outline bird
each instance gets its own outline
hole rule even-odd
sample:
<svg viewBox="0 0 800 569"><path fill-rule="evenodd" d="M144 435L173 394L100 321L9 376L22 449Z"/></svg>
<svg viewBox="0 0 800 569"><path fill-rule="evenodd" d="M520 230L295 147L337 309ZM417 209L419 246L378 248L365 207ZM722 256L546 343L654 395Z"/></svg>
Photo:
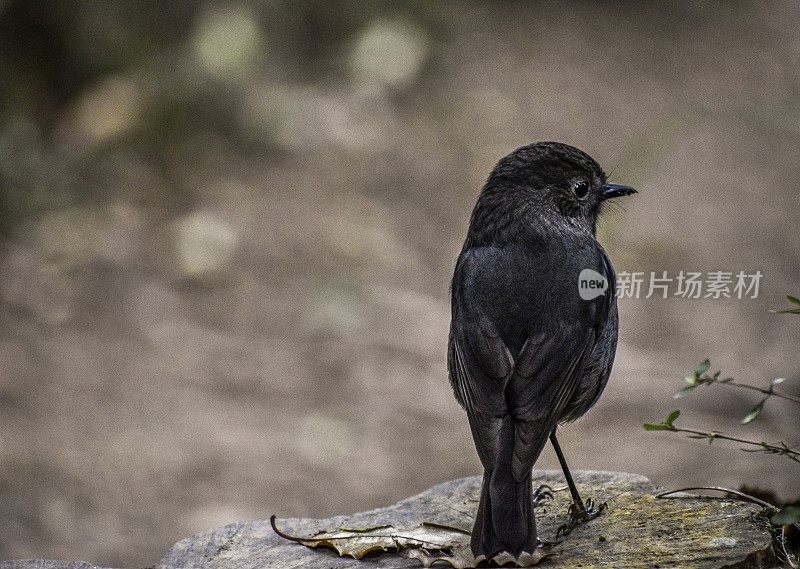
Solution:
<svg viewBox="0 0 800 569"><path fill-rule="evenodd" d="M538 538L533 507L547 495L548 488L532 489L532 468L549 439L554 447L572 495L570 521L561 528L567 533L575 524L595 518L604 509L581 499L556 438L556 428L583 415L597 402L609 378L616 351L618 324L614 269L596 237L598 219L607 200L638 193L632 187L611 182L599 164L585 152L561 142L539 142L520 147L498 161L478 195L461 252L457 258L451 286L451 318L447 354L449 378L457 401L465 409L476 450L484 469L479 505L469 544L477 561L508 554L517 562L544 545ZM593 294L581 294L586 269L595 278Z"/></svg>

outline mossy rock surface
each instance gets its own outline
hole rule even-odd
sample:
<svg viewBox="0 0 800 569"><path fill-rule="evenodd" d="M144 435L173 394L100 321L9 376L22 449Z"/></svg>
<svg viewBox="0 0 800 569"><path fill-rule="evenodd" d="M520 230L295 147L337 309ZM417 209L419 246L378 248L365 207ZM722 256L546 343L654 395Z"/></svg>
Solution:
<svg viewBox="0 0 800 569"><path fill-rule="evenodd" d="M660 499L653 497L657 490L646 477L623 473L578 471L575 478L582 496L608 502L608 510L592 522L580 526L553 548L554 555L543 560L539 566L553 568L719 568L761 568L774 566L769 525L758 506L725 499L682 496ZM371 554L360 560L340 556L334 551L322 548L312 549L283 539L274 532L268 520L234 524L182 540L171 549L156 568L238 569L311 567L318 568L380 568L421 567L418 560L405 558L391 552ZM370 528L387 525L397 528L413 528L425 523L461 530L460 540L467 542L477 506L481 478L474 477L442 483L427 491L389 507L362 513L325 519L278 519L279 530L295 536L311 538L321 532L335 532L343 528ZM534 485L548 484L556 489L554 499L536 509L540 539L554 541L557 529L566 519L570 499L562 474L557 471L534 472Z"/></svg>

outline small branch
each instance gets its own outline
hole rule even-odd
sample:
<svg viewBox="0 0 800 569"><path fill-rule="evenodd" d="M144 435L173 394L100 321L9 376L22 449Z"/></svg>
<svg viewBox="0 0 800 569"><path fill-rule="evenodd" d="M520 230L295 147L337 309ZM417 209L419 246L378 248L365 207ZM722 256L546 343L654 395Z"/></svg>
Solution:
<svg viewBox="0 0 800 569"><path fill-rule="evenodd" d="M740 491L727 488L714 486L715 487L689 487L666 491L660 493L655 495L656 498L663 498L679 492L701 490L725 492L736 496L745 501L751 502L755 504L760 505L773 511L777 511L777 507L763 500Z"/></svg>
<svg viewBox="0 0 800 569"><path fill-rule="evenodd" d="M718 439L726 440L752 446L760 447L760 449L749 452L763 452L785 456L795 462L800 463L800 451L792 449L782 443L775 445L763 442L758 442L731 436L715 431L703 431L687 428L681 428L670 425L667 430L685 433L696 437L709 439L711 441Z"/></svg>
<svg viewBox="0 0 800 569"><path fill-rule="evenodd" d="M776 391L773 388L767 389L745 383L741 383L730 380L728 381L716 381L713 383L718 383L724 385L728 385L740 388L756 391L768 396L773 396L799 404L800 404L800 397L795 396Z"/></svg>

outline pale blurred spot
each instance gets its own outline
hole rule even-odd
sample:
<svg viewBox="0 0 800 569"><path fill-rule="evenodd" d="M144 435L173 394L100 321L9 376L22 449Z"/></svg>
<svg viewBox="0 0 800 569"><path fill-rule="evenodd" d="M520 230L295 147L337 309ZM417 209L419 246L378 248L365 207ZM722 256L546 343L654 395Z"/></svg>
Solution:
<svg viewBox="0 0 800 569"><path fill-rule="evenodd" d="M206 70L220 79L239 80L255 67L265 43L264 36L256 15L252 10L244 6L227 6L209 11L202 16L196 27L192 43L195 55L200 63Z"/></svg>
<svg viewBox="0 0 800 569"><path fill-rule="evenodd" d="M331 331L354 336L364 328L366 324L363 312L365 306L360 301L355 291L351 289L338 288L331 286L324 286L317 290L305 313L310 329L317 331Z"/></svg>
<svg viewBox="0 0 800 569"><path fill-rule="evenodd" d="M321 466L335 466L345 457L354 452L354 434L346 423L332 417L317 413L312 413L302 418L300 424L295 432L295 443L301 456L310 463Z"/></svg>
<svg viewBox="0 0 800 569"><path fill-rule="evenodd" d="M236 250L239 239L235 229L225 221L207 212L198 211L189 214L174 223L174 233L179 265L178 269L182 276L191 277L214 276L226 271Z"/></svg>
<svg viewBox="0 0 800 569"><path fill-rule="evenodd" d="M378 151L385 147L387 127L393 116L390 106L381 92L370 88L358 89L352 92L325 93L313 88L280 85L255 88L249 92L240 109L239 120L242 128L258 138L268 138L286 148L300 150L327 149L332 143L351 151Z"/></svg>
<svg viewBox="0 0 800 569"><path fill-rule="evenodd" d="M94 144L99 144L131 131L137 127L142 113L142 97L136 84L129 78L118 76L107 79L96 85L81 96L76 107L76 120L78 129Z"/></svg>
<svg viewBox="0 0 800 569"><path fill-rule="evenodd" d="M429 52L429 40L424 32L407 21L397 20L375 20L362 33L358 39L351 55L351 67L358 80L368 83L376 83L387 87L398 88L408 85L418 74Z"/></svg>

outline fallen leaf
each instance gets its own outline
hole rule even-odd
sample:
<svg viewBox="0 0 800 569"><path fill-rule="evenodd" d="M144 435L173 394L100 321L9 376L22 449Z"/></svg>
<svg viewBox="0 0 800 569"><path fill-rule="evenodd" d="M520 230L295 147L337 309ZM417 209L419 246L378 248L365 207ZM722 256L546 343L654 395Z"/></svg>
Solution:
<svg viewBox="0 0 800 569"><path fill-rule="evenodd" d="M470 533L461 529L440 524L427 522L411 527L397 527L386 525L358 528L340 528L336 531L319 533L309 536L292 536L278 529L275 516L271 516L270 521L273 531L283 538L312 548L323 547L334 549L340 556L349 556L359 560L372 551L391 551L410 559L418 559L426 568L438 561L446 562L456 569L475 568L482 559L476 559L472 554L470 546ZM551 550L540 549L532 554L524 553L517 559L505 552L493 558L498 565L513 562L520 567L529 567L537 564L543 559L554 554Z"/></svg>
<svg viewBox="0 0 800 569"><path fill-rule="evenodd" d="M408 528L396 528L390 525L386 525L362 528L341 528L337 531L320 533L305 537L288 535L276 527L275 516L271 516L270 522L276 534L284 538L312 548L327 547L335 550L342 556L349 556L359 559L373 551L399 551L409 548L425 548L432 551L450 553L458 540L469 540L469 534L458 529L434 524L425 524Z"/></svg>

